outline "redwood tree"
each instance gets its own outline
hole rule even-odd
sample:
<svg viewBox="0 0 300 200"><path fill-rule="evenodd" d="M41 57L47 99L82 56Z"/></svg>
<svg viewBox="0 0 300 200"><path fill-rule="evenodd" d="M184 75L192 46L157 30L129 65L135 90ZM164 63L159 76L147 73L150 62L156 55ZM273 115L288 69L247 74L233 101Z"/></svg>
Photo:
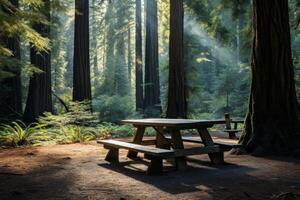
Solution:
<svg viewBox="0 0 300 200"><path fill-rule="evenodd" d="M144 108L149 111L147 115L156 115L157 112L160 112L160 97L159 74L158 51L158 31L157 8L157 0L147 0L146 3L146 38L145 73L145 81L144 86L145 90L144 103Z"/></svg>
<svg viewBox="0 0 300 200"><path fill-rule="evenodd" d="M239 142L244 145L247 150L258 154L267 153L273 153L290 152L299 148L299 133L297 130L297 111L298 107L296 98L294 76L292 61L290 35L288 8L288 0L253 0L253 32L254 34L252 52L252 61L251 65L252 71L252 80L250 97L249 102L249 109L245 123L245 130Z"/></svg>
<svg viewBox="0 0 300 200"><path fill-rule="evenodd" d="M44 52L38 52L35 47L31 47L30 52L30 57L31 63L40 68L43 72L39 74L34 74L30 79L28 95L25 109L23 118L26 123L35 122L37 118L45 112L52 112L53 110L52 104L51 85L51 71L50 52L42 51ZM34 29L44 37L49 38L50 33L50 29L49 25L41 24L35 24ZM49 0L44 0L44 7L40 9L42 9L46 17L50 22L50 4Z"/></svg>
<svg viewBox="0 0 300 200"><path fill-rule="evenodd" d="M131 67L132 63L131 52L131 30L129 26L127 33L127 58L128 74L128 78L129 92L131 92Z"/></svg>
<svg viewBox="0 0 300 200"><path fill-rule="evenodd" d="M142 48L142 40L141 11L141 0L136 0L136 28L135 45L135 49L136 53L135 62L136 67L135 71L136 81L136 110L142 110L143 106L143 67Z"/></svg>
<svg viewBox="0 0 300 200"><path fill-rule="evenodd" d="M91 100L91 87L90 74L89 51L89 0L75 0L75 9L76 7L75 16L75 27L74 46L73 69L73 101Z"/></svg>
<svg viewBox="0 0 300 200"><path fill-rule="evenodd" d="M122 96L128 95L129 91L130 91L129 86L128 71L126 61L126 50L125 39L126 35L124 30L123 30L127 23L126 21L126 17L128 13L126 13L126 4L123 0L117 3L115 2L116 13L116 17L115 28L117 34L115 36L116 40L115 49L115 72L114 70L115 78L114 82L115 86L115 94Z"/></svg>
<svg viewBox="0 0 300 200"><path fill-rule="evenodd" d="M169 118L186 118L187 110L186 96L185 83L185 74L183 60L183 15L184 13L183 8L183 4L182 0L171 0L170 3L170 31L169 54L169 72L168 93L167 116Z"/></svg>

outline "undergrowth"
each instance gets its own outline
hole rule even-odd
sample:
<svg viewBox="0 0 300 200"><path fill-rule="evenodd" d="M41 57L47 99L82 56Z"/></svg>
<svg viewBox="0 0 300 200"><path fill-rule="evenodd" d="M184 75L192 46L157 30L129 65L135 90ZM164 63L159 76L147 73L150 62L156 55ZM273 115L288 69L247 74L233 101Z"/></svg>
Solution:
<svg viewBox="0 0 300 200"><path fill-rule="evenodd" d="M15 121L17 122L13 122L10 124L2 124L0 127L0 140L1 144L8 146L12 146L14 147L24 145L32 144L44 141L47 141L51 139L51 136L47 134L47 129L46 129L44 124L33 123L27 126L22 122L20 121Z"/></svg>

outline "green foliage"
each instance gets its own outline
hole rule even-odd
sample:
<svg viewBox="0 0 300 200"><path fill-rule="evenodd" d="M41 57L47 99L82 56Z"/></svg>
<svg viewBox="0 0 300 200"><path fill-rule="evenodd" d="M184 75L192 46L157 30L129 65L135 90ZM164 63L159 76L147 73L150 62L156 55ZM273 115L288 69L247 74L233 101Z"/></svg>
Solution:
<svg viewBox="0 0 300 200"><path fill-rule="evenodd" d="M300 24L299 26L300 18L300 2L296 0L291 0L289 1L290 9L291 31L291 42L293 57L293 61L295 72L296 90L298 98L299 103L300 101Z"/></svg>
<svg viewBox="0 0 300 200"><path fill-rule="evenodd" d="M82 143L87 142L96 138L96 133L94 129L83 127L76 125L69 125L67 126L61 126L59 127L61 128L52 130L55 134L55 140L60 144L80 143Z"/></svg>
<svg viewBox="0 0 300 200"><path fill-rule="evenodd" d="M69 103L71 99L73 69L74 1L70 0L64 1L57 0L51 1L51 21L44 14L44 0L20 0L20 8L15 7L9 0L2 0L1 4L0 15L1 38L18 38L24 47L21 52L22 59L13 58L14 54L2 40L0 44L0 79L11 77L22 68L22 88L27 85L28 77L35 73L42 73L42 71L30 64L29 46L33 46L40 51L51 51L52 77L52 87L55 94L67 102L70 112L66 112L55 98L55 110L59 115L47 113L38 121L50 130L58 130L65 126L74 130L69 133L85 132L86 126L93 127L96 138L107 137L127 136L133 133L130 127L111 124L126 118L138 118L143 117L136 114L134 107L134 85L135 77L133 64L130 68L133 75L128 74L129 63L128 55L134 55L135 37L133 30L131 36L131 48L128 47L127 33L128 29L134 30L135 23L135 0L114 1L92 0L91 5L91 17L89 25L91 31L90 48L93 97L92 101L94 114L90 110L90 103ZM252 13L250 0L241 1L223 0L189 0L184 2L185 9L184 48L184 64L186 71L186 84L188 91L188 110L190 118L204 119L221 118L224 112L228 112L235 117L244 117L247 108L250 78L250 60L252 35L251 30L252 23L251 14ZM166 108L168 83L169 20L169 0L158 0L158 14L160 82L163 112ZM289 0L291 25L291 41L297 93L300 100L300 26L296 27L299 17L299 0ZM50 25L51 29L50 38L45 38L36 32L33 27L36 23ZM145 36L145 8L143 3L142 14L143 40ZM25 102L27 88L23 88L23 102ZM77 126L82 127L83 131L75 131ZM55 131L58 135L65 131ZM152 112L151 108L144 113ZM0 86L1 91L7 89ZM127 79L132 76L132 80Z"/></svg>
<svg viewBox="0 0 300 200"><path fill-rule="evenodd" d="M129 125L116 125L112 123L104 122L95 128L97 133L97 138L104 139L111 137L114 138L120 137L124 137L133 136L135 131L135 128Z"/></svg>
<svg viewBox="0 0 300 200"><path fill-rule="evenodd" d="M105 122L109 122L118 123L121 121L120 120L128 118L129 116L133 117L136 115L134 111L134 105L130 97L131 96L121 96L117 95L111 96L106 95L102 95L98 97L93 101L93 107L99 114L100 121Z"/></svg>
<svg viewBox="0 0 300 200"><path fill-rule="evenodd" d="M224 112L229 112L236 117L244 117L248 101L249 73L249 64L250 50L251 46L243 43L251 39L251 35L246 35L249 25L247 17L249 6L249 1L245 1L227 2L227 0L215 1L195 1L185 1L186 6L185 17L184 39L185 45L184 57L186 70L186 84L188 92L188 111L189 117L201 119L223 118Z"/></svg>
<svg viewBox="0 0 300 200"><path fill-rule="evenodd" d="M97 113L92 113L90 107L91 106L89 102L85 101L86 102L71 102L69 106L69 112L64 113L59 115L54 115L50 113L44 113L44 116L41 116L38 121L42 124L46 124L49 127L56 127L68 125L92 126L94 126L99 122L98 118Z"/></svg>
<svg viewBox="0 0 300 200"><path fill-rule="evenodd" d="M27 126L23 123L20 121L16 122L12 122L11 124L2 124L0 127L0 141L2 144L16 147L17 146L26 145L35 143L48 140L51 139L46 134L46 132L45 125L34 123Z"/></svg>
<svg viewBox="0 0 300 200"><path fill-rule="evenodd" d="M49 51L49 39L42 36L33 29L32 27L34 23L46 24L48 23L47 19L43 14L40 8L44 5L42 0L25 0L20 2L22 9L11 3L11 1L3 0L1 3L0 16L1 38L17 38L31 44L35 48L39 51ZM23 61L13 58L14 54L7 46L3 40L0 43L0 80L7 77L14 76L13 68L23 68L25 72L31 73L36 71L37 69L33 66Z"/></svg>

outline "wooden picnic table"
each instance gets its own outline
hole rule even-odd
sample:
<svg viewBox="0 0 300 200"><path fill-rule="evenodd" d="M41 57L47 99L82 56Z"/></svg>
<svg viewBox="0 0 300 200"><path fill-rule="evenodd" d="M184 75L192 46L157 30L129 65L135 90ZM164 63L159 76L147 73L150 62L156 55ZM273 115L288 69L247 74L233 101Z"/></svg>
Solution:
<svg viewBox="0 0 300 200"><path fill-rule="evenodd" d="M216 164L220 164L224 162L224 158L223 153L219 148L212 148L216 147L207 129L211 127L216 124L224 124L226 120L202 120L180 119L174 119L155 118L151 119L143 119L127 120L123 120L122 123L127 124L131 124L137 128L137 130L132 143L138 144L142 144L145 130L147 127L151 127L157 131L155 144L159 148L169 149L171 146L173 150L174 149L178 156L175 156L175 161L177 169L182 169L186 168L186 155L193 155L203 153L207 153L210 158L212 163ZM184 146L180 131L187 129L196 129L205 147L199 147L188 150L189 149L184 149ZM127 156L130 158L133 158L137 156L137 152L129 151ZM164 130L167 130L171 137L171 142L166 138L164 134Z"/></svg>
<svg viewBox="0 0 300 200"><path fill-rule="evenodd" d="M231 147L233 148L237 146L218 142L214 143L209 133L208 129L217 124L225 124L225 119L215 120L203 120L181 119L149 118L151 119L138 119L122 120L122 123L126 124L130 124L137 128L137 129L132 142L124 142L117 140L101 140L97 143L103 144L105 148L109 150L105 159L110 162L119 162L119 149L127 149L128 151L127 157L133 159L137 158L137 153L144 153L145 158L150 159L150 164L147 171L148 174L154 174L161 173L163 169L163 164L162 160L165 159L174 158L176 167L178 170L185 169L187 164L186 160L186 156L193 155L208 154L210 159L213 164L222 164L224 161L224 151L227 151ZM186 138L181 136L181 131L188 129L196 129L199 134L199 138ZM156 138L151 140L147 139L143 140L144 133L146 128L153 128L156 132ZM185 148L183 142L201 143L201 146L190 148ZM233 120L231 121L239 123L242 120ZM150 145L155 145L155 147L149 146ZM167 131L168 135L165 134Z"/></svg>

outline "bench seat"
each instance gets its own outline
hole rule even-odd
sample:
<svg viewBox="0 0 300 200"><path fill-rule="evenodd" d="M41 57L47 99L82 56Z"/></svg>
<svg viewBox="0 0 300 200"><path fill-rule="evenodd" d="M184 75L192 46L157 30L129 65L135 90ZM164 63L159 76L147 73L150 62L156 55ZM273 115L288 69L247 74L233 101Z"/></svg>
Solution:
<svg viewBox="0 0 300 200"><path fill-rule="evenodd" d="M147 146L125 142L114 140L100 140L96 142L102 144L103 144L105 149L109 149L109 151L105 159L106 161L114 163L119 162L119 149L125 149L129 150L127 157L132 158L136 158L136 157L129 153L132 152L139 152L144 153L146 158L150 159L150 163L147 170L147 174L151 175L156 174L161 174L163 171L163 164L162 159L165 158L172 157L174 156L174 152L173 150L163 149Z"/></svg>
<svg viewBox="0 0 300 200"><path fill-rule="evenodd" d="M225 129L222 131L230 133L237 133L242 131L243 130L235 129Z"/></svg>
<svg viewBox="0 0 300 200"><path fill-rule="evenodd" d="M104 148L109 149L109 151L105 159L106 161L110 162L115 163L119 162L119 149L125 149L129 150L127 157L132 158L136 158L136 154L135 156L130 155L130 151L144 153L146 158L150 160L150 164L147 171L148 174L158 174L162 172L163 163L162 162L163 159L189 156L194 155L215 153L219 152L223 152L222 148L218 145L207 146L203 147L196 147L185 149L163 149L155 147L131 143L115 140L110 139L108 140L100 140L96 143L103 144Z"/></svg>
<svg viewBox="0 0 300 200"><path fill-rule="evenodd" d="M137 144L120 141L114 140L100 140L97 142L104 145L104 148L110 149L111 147L125 149L130 150L135 152L139 152L154 156L165 158L171 157L174 155L174 151L173 150L163 149L158 148L149 146L145 146Z"/></svg>
<svg viewBox="0 0 300 200"><path fill-rule="evenodd" d="M234 143L230 142L220 141L214 141L214 144L220 146L221 151L229 151L234 148L238 148L242 146L239 144ZM199 137L183 136L182 139L182 141L187 142L194 143L198 143L203 144L203 143L200 137L198 138ZM170 136L166 136L167 139L170 140L171 140L171 137Z"/></svg>
<svg viewBox="0 0 300 200"><path fill-rule="evenodd" d="M224 131L224 132L229 134L229 138L232 139L238 138L236 136L236 133L241 132L241 130L235 129L226 129L222 131Z"/></svg>

